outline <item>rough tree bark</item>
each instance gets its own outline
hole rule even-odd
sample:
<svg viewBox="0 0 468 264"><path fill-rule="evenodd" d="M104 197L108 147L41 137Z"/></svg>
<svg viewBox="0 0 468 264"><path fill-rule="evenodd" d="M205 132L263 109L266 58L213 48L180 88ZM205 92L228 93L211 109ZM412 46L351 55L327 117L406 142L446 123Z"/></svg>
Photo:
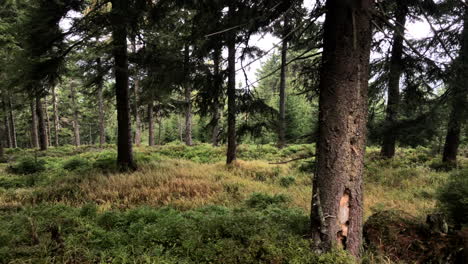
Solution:
<svg viewBox="0 0 468 264"><path fill-rule="evenodd" d="M38 128L37 119L37 115L35 106L34 99L30 101L31 119L31 147L34 148L39 148Z"/></svg>
<svg viewBox="0 0 468 264"><path fill-rule="evenodd" d="M236 138L236 86L235 88L236 83L235 79L236 75L236 70L235 61L236 51L235 42L236 34L235 30L232 30L227 33L228 61L228 83L227 87L228 107L228 132L227 139L228 143L227 150L227 164L232 164L236 159L236 151L237 147ZM228 13L229 18L233 19L235 10L233 6L234 5L230 5Z"/></svg>
<svg viewBox="0 0 468 264"><path fill-rule="evenodd" d="M13 149L18 147L17 142L16 128L14 115L12 102L10 93L8 96L8 105L10 126L11 130L10 129L11 135L11 141Z"/></svg>
<svg viewBox="0 0 468 264"><path fill-rule="evenodd" d="M128 0L112 0L112 13L111 11L112 23L113 53L115 64L114 70L115 74L115 84L117 108L118 129L117 144L118 155L117 156L117 162L118 166L121 171L132 170L137 169L133 157L131 131L131 124L129 98L129 89L128 84L129 80L128 69L127 38L127 13L129 8L129 4Z"/></svg>
<svg viewBox="0 0 468 264"><path fill-rule="evenodd" d="M36 109L38 128L39 148L42 152L48 149L48 143L47 136L46 125L43 108L42 101L40 96L36 96Z"/></svg>
<svg viewBox="0 0 468 264"><path fill-rule="evenodd" d="M458 149L460 144L460 134L463 123L466 122L466 116L467 112L466 108L467 104L467 90L466 85L468 81L468 25L468 6L465 6L461 48L455 66L456 72L455 78L452 83L452 91L451 110L444 147L443 156L443 162L455 164L457 160Z"/></svg>
<svg viewBox="0 0 468 264"><path fill-rule="evenodd" d="M154 125L154 112L153 107L154 109L153 100L150 100L150 103L148 103L147 113L148 115L148 145L150 146L154 146L155 144Z"/></svg>
<svg viewBox="0 0 468 264"><path fill-rule="evenodd" d="M76 100L76 95L75 84L73 81L70 85L71 98L72 104L73 114L73 118L74 138L74 143L76 147L80 146L81 144L80 132L79 117L79 112Z"/></svg>
<svg viewBox="0 0 468 264"><path fill-rule="evenodd" d="M191 84L189 83L190 79L189 76L190 72L189 67L190 56L189 51L189 45L185 45L184 52L184 76L185 80L184 83L185 111L185 134L184 136L185 144L189 146L193 145L192 140L192 114L191 91Z"/></svg>
<svg viewBox="0 0 468 264"><path fill-rule="evenodd" d="M283 26L284 31L283 34L283 40L281 50L281 69L280 74L279 97L279 120L278 133L278 147L283 148L286 143L285 135L286 127L286 96L286 82L287 60L287 55L288 43L287 36L289 32L288 27L288 19L287 15L284 15Z"/></svg>
<svg viewBox="0 0 468 264"><path fill-rule="evenodd" d="M313 189L311 223L312 240L316 251L328 251L334 248L343 248L347 250L353 255L359 257L362 240L363 205L362 196L362 177L366 132L368 71L371 37L371 20L370 16L373 0L354 0L350 1L332 0L327 0L326 5L327 12L324 27L324 42L323 59L320 79L319 120L319 136L317 146L317 159L316 172L313 181Z"/></svg>
<svg viewBox="0 0 468 264"><path fill-rule="evenodd" d="M59 145L59 120L58 109L56 93L56 88L54 85L52 88L52 96L53 112L53 116L54 134L54 144L57 148Z"/></svg>
<svg viewBox="0 0 468 264"><path fill-rule="evenodd" d="M403 58L404 36L406 20L408 9L406 1L402 0L396 0L396 26L393 33L393 38L388 83L388 101L386 111L386 117L385 121L386 125L386 130L383 136L383 139L381 151L381 155L386 158L392 158L395 154L395 148L397 137L397 132L392 129L397 121L398 111L400 100L400 79L403 69Z"/></svg>
<svg viewBox="0 0 468 264"><path fill-rule="evenodd" d="M99 124L99 145L102 147L106 142L105 131L104 100L103 95L103 91L104 83L102 75L101 77L102 71L102 69L101 58L97 58L96 60L98 75L99 73L99 78L97 83L98 103L98 108L99 114L98 112Z"/></svg>

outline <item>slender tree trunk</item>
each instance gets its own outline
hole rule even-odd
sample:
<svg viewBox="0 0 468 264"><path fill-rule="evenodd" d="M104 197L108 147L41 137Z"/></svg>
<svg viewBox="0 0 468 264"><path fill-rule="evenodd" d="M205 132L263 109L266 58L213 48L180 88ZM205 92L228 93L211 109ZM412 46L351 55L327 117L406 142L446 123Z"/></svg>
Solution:
<svg viewBox="0 0 468 264"><path fill-rule="evenodd" d="M183 123L182 125L180 117L178 114L177 116L178 130L179 134L179 138L182 143L183 141Z"/></svg>
<svg viewBox="0 0 468 264"><path fill-rule="evenodd" d="M73 118L74 138L74 143L76 147L77 147L81 145L80 131L79 118L79 113L78 106L76 100L76 96L75 83L72 82L70 85L71 93L71 98L73 110Z"/></svg>
<svg viewBox="0 0 468 264"><path fill-rule="evenodd" d="M185 80L184 82L185 116L185 131L184 140L186 145L191 146L192 144L192 115L191 92L191 87L189 75L190 73L189 66L190 56L189 49L189 45L185 45L184 52L184 76Z"/></svg>
<svg viewBox="0 0 468 264"><path fill-rule="evenodd" d="M56 88L54 85L52 88L52 96L53 112L53 116L54 134L54 144L57 148L59 145L59 119L57 101L56 92Z"/></svg>
<svg viewBox="0 0 468 264"><path fill-rule="evenodd" d="M30 104L31 112L31 118L32 116L31 123L31 147L34 148L39 148L38 126L36 109L35 106L34 99L33 99Z"/></svg>
<svg viewBox="0 0 468 264"><path fill-rule="evenodd" d="M40 97L36 95L36 111L38 122L38 129L39 147L41 151L44 151L48 149L47 135L45 118L44 116L43 105Z"/></svg>
<svg viewBox="0 0 468 264"><path fill-rule="evenodd" d="M3 98L3 102L2 103L4 115L4 123L5 129L6 145L8 148L12 148L13 147L12 140L13 142L11 135L12 135L11 131L9 115L8 113L6 100L4 96Z"/></svg>
<svg viewBox="0 0 468 264"><path fill-rule="evenodd" d="M98 108L99 114L98 112L99 118L99 144L101 147L106 143L105 132L104 106L103 89L103 78L99 76L99 80L97 85L98 101ZM101 58L97 58L96 63L97 61L97 67L100 75L102 71Z"/></svg>
<svg viewBox="0 0 468 264"><path fill-rule="evenodd" d="M127 13L129 9L129 4L128 0L112 0L112 26L113 48L113 52L115 64L114 70L115 74L115 84L117 108L118 129L117 150L118 150L117 161L118 167L123 171L137 169L133 157L131 131L131 123L129 97L129 89L128 84L129 80L128 69L127 38Z"/></svg>
<svg viewBox="0 0 468 264"><path fill-rule="evenodd" d="M1 133L0 137L0 162L4 162L5 160L4 154L4 150L3 139L2 141L1 137L2 139L5 133L5 132L1 127L0 129L0 135Z"/></svg>
<svg viewBox="0 0 468 264"><path fill-rule="evenodd" d="M354 0L350 1L328 0L326 4L326 17L324 27L324 40L323 61L320 80L319 119L319 137L317 143L317 164L315 176L313 180L313 189L311 223L312 237L316 251L328 251L334 248L343 248L347 250L353 255L359 257L362 240L363 211L362 178L366 133L368 72L371 37L371 19L370 15L373 4L373 0Z"/></svg>
<svg viewBox="0 0 468 264"><path fill-rule="evenodd" d="M138 71L136 70L134 78L134 91L133 89L134 95L134 106L135 126L135 136L134 141L135 145L140 146L141 144L141 120L139 110L139 95L140 91ZM137 51L137 49L135 39L133 39L132 42L132 48L134 55Z"/></svg>
<svg viewBox="0 0 468 264"><path fill-rule="evenodd" d="M158 145L162 145L161 139L162 123L162 116L160 116L158 120Z"/></svg>
<svg viewBox="0 0 468 264"><path fill-rule="evenodd" d="M235 40L235 30L231 30L228 34L227 40L228 52L228 84L227 88L228 106L228 132L227 139L228 143L227 150L227 164L233 163L236 159L236 151L237 147L236 138L236 83L235 79L236 75L235 57L236 55ZM235 15L234 6L232 3L229 8L228 17L233 19Z"/></svg>
<svg viewBox="0 0 468 264"><path fill-rule="evenodd" d="M286 14L284 17L284 26L283 24L284 30L283 39L281 51L281 70L280 75L279 98L279 115L278 138L278 147L283 148L286 143L285 135L286 127L286 120L285 116L286 106L286 82L287 60L287 56L288 42L286 37L288 33L288 19Z"/></svg>
<svg viewBox="0 0 468 264"><path fill-rule="evenodd" d="M396 21L396 27L393 34L393 40L390 64L390 67L388 83L388 100L386 112L386 130L383 136L383 141L381 151L382 157L391 158L395 155L395 149L397 136L397 132L392 129L397 121L398 112L400 101L400 79L403 69L403 53L404 35L406 20L406 16L408 12L407 2L403 0L397 0Z"/></svg>
<svg viewBox="0 0 468 264"><path fill-rule="evenodd" d="M213 118L212 141L212 146L219 146L219 140L220 126L219 124L221 117L219 99L221 94L222 86L222 77L220 73L220 66L221 54L222 48L215 48L213 55L214 67L214 75L217 92L215 95L213 109Z"/></svg>
<svg viewBox="0 0 468 264"><path fill-rule="evenodd" d="M149 146L153 146L155 145L154 124L154 119L153 102L152 99L148 105L147 114L148 112L148 144Z"/></svg>
<svg viewBox="0 0 468 264"><path fill-rule="evenodd" d="M468 10L468 6L465 6L461 48L459 55L455 64L455 78L452 82L451 110L444 147L442 162L456 164L457 160L458 149L460 144L460 135L462 126L466 121L467 109L466 111L467 103L467 98L468 94L466 86L468 82Z"/></svg>
<svg viewBox="0 0 468 264"><path fill-rule="evenodd" d="M47 97L45 97L44 102L44 107L46 123L47 133L48 142L49 146L52 146L51 130L50 126L50 122L48 110L48 104Z"/></svg>
<svg viewBox="0 0 468 264"><path fill-rule="evenodd" d="M193 145L192 138L192 116L191 95L191 90L190 85L186 85L185 90L185 101L186 105L185 120L185 143L188 147Z"/></svg>
<svg viewBox="0 0 468 264"><path fill-rule="evenodd" d="M92 134L92 126L93 125L89 124L89 145L94 145Z"/></svg>
<svg viewBox="0 0 468 264"><path fill-rule="evenodd" d="M16 128L14 115L12 102L11 97L11 95L8 95L8 103L9 113L10 119L9 117L11 132L11 136L12 146L13 148L17 148L18 147L17 142Z"/></svg>
<svg viewBox="0 0 468 264"><path fill-rule="evenodd" d="M139 81L135 75L134 99L135 99L134 107L135 123L135 138L134 140L136 145L139 146L141 145L141 120L139 112Z"/></svg>

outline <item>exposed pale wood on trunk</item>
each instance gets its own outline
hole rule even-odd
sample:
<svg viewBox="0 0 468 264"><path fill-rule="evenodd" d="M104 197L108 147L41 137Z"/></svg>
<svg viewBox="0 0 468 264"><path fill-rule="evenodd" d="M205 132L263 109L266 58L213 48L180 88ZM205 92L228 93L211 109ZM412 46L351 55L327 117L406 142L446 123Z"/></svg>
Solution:
<svg viewBox="0 0 468 264"><path fill-rule="evenodd" d="M324 44L323 61L320 78L319 119L319 135L317 143L317 160L316 171L313 181L313 189L311 223L312 239L316 251L328 251L334 248L344 248L353 255L359 257L362 243L363 207L362 192L362 176L366 134L368 73L371 36L371 19L369 15L373 6L373 0L354 0L350 1L328 0L326 4L326 17L324 27Z"/></svg>

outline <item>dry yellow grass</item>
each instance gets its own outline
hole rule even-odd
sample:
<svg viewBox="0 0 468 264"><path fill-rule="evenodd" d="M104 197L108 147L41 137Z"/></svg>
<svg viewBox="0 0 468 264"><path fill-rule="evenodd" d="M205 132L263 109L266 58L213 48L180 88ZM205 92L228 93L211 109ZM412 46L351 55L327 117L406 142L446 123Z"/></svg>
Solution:
<svg viewBox="0 0 468 264"><path fill-rule="evenodd" d="M199 164L184 160L173 160L167 159L154 164L142 166L138 171L132 173L103 175L94 173L84 179L59 182L54 186L31 188L11 189L0 193L0 207L15 207L42 202L58 202L78 206L88 202L98 203L102 210L114 208L127 208L145 205L158 207L163 206L171 206L185 210L207 205L240 206L253 192L260 192L270 194L286 194L290 199L289 206L301 208L306 212L310 211L311 181L309 174L299 173L287 165L272 165L262 161L238 161L232 166L227 166L222 162L211 164ZM429 175L405 179L398 188L382 184L370 183L365 183L365 215L366 219L372 212L372 208L400 209L414 216L423 215L435 207L434 199L426 197L415 197L411 189L423 185L427 185L436 178ZM287 188L280 186L278 179L287 176L295 176L296 180L295 184ZM385 171L385 177L394 177L391 169Z"/></svg>

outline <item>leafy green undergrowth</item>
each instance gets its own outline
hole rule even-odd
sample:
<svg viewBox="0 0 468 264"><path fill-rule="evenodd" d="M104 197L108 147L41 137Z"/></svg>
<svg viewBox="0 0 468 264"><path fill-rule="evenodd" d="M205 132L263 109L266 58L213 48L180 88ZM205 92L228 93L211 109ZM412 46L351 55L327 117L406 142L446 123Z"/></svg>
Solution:
<svg viewBox="0 0 468 264"><path fill-rule="evenodd" d="M213 206L183 212L169 208L155 208L143 207L125 211L111 211L99 212L95 204L89 204L81 208L74 208L61 205L44 205L26 208L16 211L4 211L0 213L0 263L8 263L12 261L26 263L204 263L353 263L352 259L342 252L337 252L318 256L311 253L310 242L306 237L308 230L308 218L302 211L278 207L274 203L260 209L241 208L235 209Z"/></svg>
<svg viewBox="0 0 468 264"><path fill-rule="evenodd" d="M280 150L273 145L240 145L236 166L224 166L225 147L213 147L208 144L199 144L192 147L170 144L164 146L135 148L135 158L141 169L132 173L118 173L116 169L116 152L114 146L76 148L69 146L51 149L45 152L26 150L6 150L8 164L0 164L0 263L18 262L23 263L287 263L346 263L350 260L340 252L319 257L310 253L310 241L307 237L307 215L310 209L311 185L315 162L312 145L292 145ZM364 206L366 218L378 210L401 209L419 224L423 224L428 213L439 211L447 212L456 223L466 223L466 183L462 176L466 176L467 158L461 156L459 164L448 171L439 167L439 158L427 148L407 149L401 148L394 159L381 159L378 148L368 147L366 157L364 182L366 193ZM386 263L386 254L378 261L367 251L369 263ZM291 161L296 161L274 164L280 161Z"/></svg>
<svg viewBox="0 0 468 264"><path fill-rule="evenodd" d="M439 188L437 194L439 201L439 206L440 210L444 212L449 216L452 223L458 227L463 225L468 226L468 168L465 169L451 172L448 182L444 185Z"/></svg>

